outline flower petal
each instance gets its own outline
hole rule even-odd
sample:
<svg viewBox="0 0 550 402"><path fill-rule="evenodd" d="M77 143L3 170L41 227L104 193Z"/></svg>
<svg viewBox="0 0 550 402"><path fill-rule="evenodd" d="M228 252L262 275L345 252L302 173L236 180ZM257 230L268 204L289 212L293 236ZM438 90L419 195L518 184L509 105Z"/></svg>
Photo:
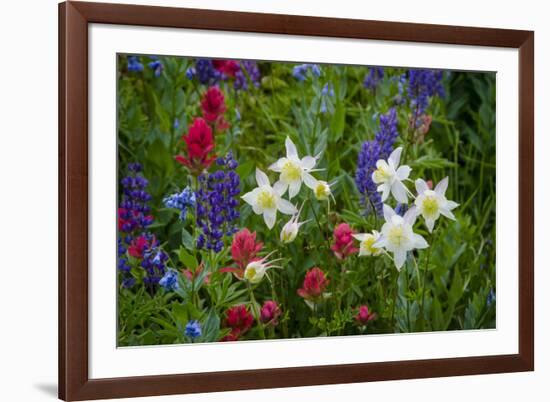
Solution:
<svg viewBox="0 0 550 402"><path fill-rule="evenodd" d="M429 190L429 188L427 184L423 179L420 178L415 181L415 186L416 190L419 195L423 194L425 191Z"/></svg>
<svg viewBox="0 0 550 402"><path fill-rule="evenodd" d="M277 202L277 209L283 213L283 214L292 215L298 212L297 208L290 202L282 198L279 198Z"/></svg>
<svg viewBox="0 0 550 402"><path fill-rule="evenodd" d="M308 187L313 190L315 190L316 187L318 182L312 175L306 172L304 172L302 176L302 178L307 187Z"/></svg>
<svg viewBox="0 0 550 402"><path fill-rule="evenodd" d="M459 206L459 204L453 201L449 200L448 199L446 203L443 207L450 211L454 209Z"/></svg>
<svg viewBox="0 0 550 402"><path fill-rule="evenodd" d="M315 158L311 156L306 156L301 160L301 164L303 168L303 169L308 170L312 169L315 166L316 162L316 158Z"/></svg>
<svg viewBox="0 0 550 402"><path fill-rule="evenodd" d="M394 252L394 261L395 265L398 270L399 271L405 262L406 261L407 253L407 252L403 250L399 250Z"/></svg>
<svg viewBox="0 0 550 402"><path fill-rule="evenodd" d="M274 184L273 189L278 196L282 196L286 191L288 187L288 184L283 182L279 180Z"/></svg>
<svg viewBox="0 0 550 402"><path fill-rule="evenodd" d="M256 203L257 198L257 194L259 190L258 188L255 189L245 194L241 197L247 204L251 205L255 205Z"/></svg>
<svg viewBox="0 0 550 402"><path fill-rule="evenodd" d="M399 165L402 149L402 147L399 147L393 151L390 155L388 159L388 164L396 170Z"/></svg>
<svg viewBox="0 0 550 402"><path fill-rule="evenodd" d="M435 188L435 192L439 195L444 196L448 186L448 177L446 177L440 181Z"/></svg>
<svg viewBox="0 0 550 402"><path fill-rule="evenodd" d="M408 178L412 169L408 166L407 165L403 165L398 168L396 172L396 177L400 180L404 180Z"/></svg>
<svg viewBox="0 0 550 402"><path fill-rule="evenodd" d="M284 160L282 163L281 160L283 159L279 159L279 160L269 166L269 170L271 170L276 172L280 172L282 171L282 167Z"/></svg>
<svg viewBox="0 0 550 402"><path fill-rule="evenodd" d="M377 169L388 170L389 166L387 162L384 160L381 159L376 162L376 167Z"/></svg>
<svg viewBox="0 0 550 402"><path fill-rule="evenodd" d="M412 206L411 208L407 210L408 211L404 214L403 218L406 223L412 226L415 223L417 215L417 210L416 206Z"/></svg>
<svg viewBox="0 0 550 402"><path fill-rule="evenodd" d="M394 197L398 202L406 204L408 201L407 192L405 187L403 183L397 180L391 185L391 192Z"/></svg>
<svg viewBox="0 0 550 402"><path fill-rule="evenodd" d="M302 182L299 178L299 180L296 180L289 183L289 198L291 199L299 193L301 186Z"/></svg>
<svg viewBox="0 0 550 402"><path fill-rule="evenodd" d="M357 234L352 234L352 237L356 239L356 240L363 241L367 238L368 234L364 233L359 233Z"/></svg>
<svg viewBox="0 0 550 402"><path fill-rule="evenodd" d="M383 214L386 221L387 222L391 222L392 217L395 215L396 215L396 213L393 208L386 204L384 204L383 207Z"/></svg>
<svg viewBox="0 0 550 402"><path fill-rule="evenodd" d="M269 229L272 229L275 223L276 219L276 214L277 210L275 209L271 209L267 210L264 210L263 215L264 220L266 224Z"/></svg>
<svg viewBox="0 0 550 402"><path fill-rule="evenodd" d="M256 203L252 205L252 208L255 214L259 215L263 213L263 208L258 205Z"/></svg>
<svg viewBox="0 0 550 402"><path fill-rule="evenodd" d="M425 223L427 228L430 233L432 233L435 222L435 220L433 219L425 218Z"/></svg>
<svg viewBox="0 0 550 402"><path fill-rule="evenodd" d="M378 240L373 243L371 247L376 248L385 248L387 244L387 238L383 236L381 236Z"/></svg>
<svg viewBox="0 0 550 402"><path fill-rule="evenodd" d="M439 210L441 214L449 219L453 220L457 220L456 219L453 213L446 208L444 207L443 207Z"/></svg>
<svg viewBox="0 0 550 402"><path fill-rule="evenodd" d="M421 235L414 233L412 237L414 248L419 249L423 249L429 247L429 245L425 239Z"/></svg>
<svg viewBox="0 0 550 402"><path fill-rule="evenodd" d="M388 183L384 183L380 185L379 185L377 189L378 192L382 192L381 199L383 201L385 201L388 197L391 189L391 185Z"/></svg>
<svg viewBox="0 0 550 402"><path fill-rule="evenodd" d="M258 168L256 168L256 180L259 187L264 186L270 186L270 184L269 180L267 176L263 171Z"/></svg>
<svg viewBox="0 0 550 402"><path fill-rule="evenodd" d="M287 135L285 142L285 143L287 158L289 158L293 157L298 158L298 155L297 150L295 145L289 137Z"/></svg>

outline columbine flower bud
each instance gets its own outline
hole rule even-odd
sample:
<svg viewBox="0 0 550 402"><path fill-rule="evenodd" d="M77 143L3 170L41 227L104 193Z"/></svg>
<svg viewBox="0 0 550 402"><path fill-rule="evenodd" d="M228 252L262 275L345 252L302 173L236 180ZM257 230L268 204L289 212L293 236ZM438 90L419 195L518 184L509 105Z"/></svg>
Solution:
<svg viewBox="0 0 550 402"><path fill-rule="evenodd" d="M266 273L268 269L275 267L274 262L279 261L279 259L268 261L269 256L273 253L270 253L265 257L261 259L252 261L247 265L244 271L244 279L248 281L253 284L257 284L262 280Z"/></svg>
<svg viewBox="0 0 550 402"><path fill-rule="evenodd" d="M266 271L266 265L262 264L262 260L258 260L252 262L248 264L244 272L244 278L248 281L253 284L259 283L265 275Z"/></svg>
<svg viewBox="0 0 550 402"><path fill-rule="evenodd" d="M319 180L316 184L314 190L314 194L317 200L319 200L324 201L329 199L329 198L332 194L330 186L326 181Z"/></svg>
<svg viewBox="0 0 550 402"><path fill-rule="evenodd" d="M281 241L285 243L289 243L294 241L296 239L299 229L303 224L307 222L307 221L302 222L298 222L300 211L301 213L301 207L297 214L292 216L290 220L286 223L282 229L280 236Z"/></svg>
<svg viewBox="0 0 550 402"><path fill-rule="evenodd" d="M285 243L289 243L293 242L296 238L298 233L299 226L298 224L293 217L284 225L281 231L280 237L281 241Z"/></svg>

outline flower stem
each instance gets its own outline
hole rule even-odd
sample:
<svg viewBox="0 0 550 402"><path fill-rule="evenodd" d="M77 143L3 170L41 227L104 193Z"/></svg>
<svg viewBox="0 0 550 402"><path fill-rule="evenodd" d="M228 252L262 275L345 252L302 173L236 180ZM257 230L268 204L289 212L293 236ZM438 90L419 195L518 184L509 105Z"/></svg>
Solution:
<svg viewBox="0 0 550 402"><path fill-rule="evenodd" d="M252 305L253 315L255 316L261 339L266 339L263 325L260 320L260 315L258 310L257 309L256 302L252 288L249 283L247 284L250 300Z"/></svg>
<svg viewBox="0 0 550 402"><path fill-rule="evenodd" d="M394 290L392 307L391 316L391 323L392 329L395 333L395 311L397 302L398 288L398 283L400 271L397 271L396 279L395 284Z"/></svg>
<svg viewBox="0 0 550 402"><path fill-rule="evenodd" d="M425 267L423 272L422 285L421 303L420 308L421 317L420 325L421 331L424 331L424 314L425 316L424 307L426 282L427 272L428 270L432 247L428 247ZM429 244L433 244L433 234L430 234Z"/></svg>
<svg viewBox="0 0 550 402"><path fill-rule="evenodd" d="M320 233L324 240L327 246L327 253L330 253L330 242L329 242L327 237L326 237L319 220L312 201L310 197L308 200L310 204L313 215L319 229Z"/></svg>

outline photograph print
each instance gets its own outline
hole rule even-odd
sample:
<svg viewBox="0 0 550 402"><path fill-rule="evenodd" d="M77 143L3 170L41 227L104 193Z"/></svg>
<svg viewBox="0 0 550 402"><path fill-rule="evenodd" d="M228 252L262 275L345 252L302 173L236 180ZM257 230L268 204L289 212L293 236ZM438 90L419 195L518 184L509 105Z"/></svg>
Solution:
<svg viewBox="0 0 550 402"><path fill-rule="evenodd" d="M496 74L492 72L468 72L407 67L367 66L119 54L117 62L117 206L117 267L103 267L117 274L117 343L118 347L195 343L491 329L496 328L495 224L496 220Z"/></svg>

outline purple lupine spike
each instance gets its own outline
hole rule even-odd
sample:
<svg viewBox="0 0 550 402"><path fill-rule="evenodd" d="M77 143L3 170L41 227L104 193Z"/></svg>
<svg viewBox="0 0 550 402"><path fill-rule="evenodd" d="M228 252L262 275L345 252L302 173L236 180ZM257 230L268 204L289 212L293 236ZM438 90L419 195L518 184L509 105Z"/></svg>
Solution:
<svg viewBox="0 0 550 402"><path fill-rule="evenodd" d="M365 141L362 145L361 150L358 156L358 160L355 180L357 188L362 195L362 203L366 213L374 210L379 216L383 216L383 204L380 195L377 190L377 186L372 179L372 174L376 169L376 162L381 159L387 159L393 150L393 146L398 136L397 125L397 114L394 107L385 114L379 116L379 128L375 135L375 140Z"/></svg>
<svg viewBox="0 0 550 402"><path fill-rule="evenodd" d="M201 229L202 233L197 237L197 248L205 248L217 252L221 251L224 246L224 236L231 236L237 230L236 226L236 222L240 216L238 209L239 204L238 199L240 192L240 177L235 171L238 165L237 161L233 157L230 151L225 157L216 159L216 163L221 169L212 173L205 173L199 176L199 189L196 194L197 198L196 207L196 214L197 224Z"/></svg>
<svg viewBox="0 0 550 402"><path fill-rule="evenodd" d="M442 82L443 72L439 70L421 69L413 69L406 72L407 84L407 94L409 98L411 110L413 110L416 116L420 115L424 113L429 104L430 98L435 96L444 97L444 88Z"/></svg>

